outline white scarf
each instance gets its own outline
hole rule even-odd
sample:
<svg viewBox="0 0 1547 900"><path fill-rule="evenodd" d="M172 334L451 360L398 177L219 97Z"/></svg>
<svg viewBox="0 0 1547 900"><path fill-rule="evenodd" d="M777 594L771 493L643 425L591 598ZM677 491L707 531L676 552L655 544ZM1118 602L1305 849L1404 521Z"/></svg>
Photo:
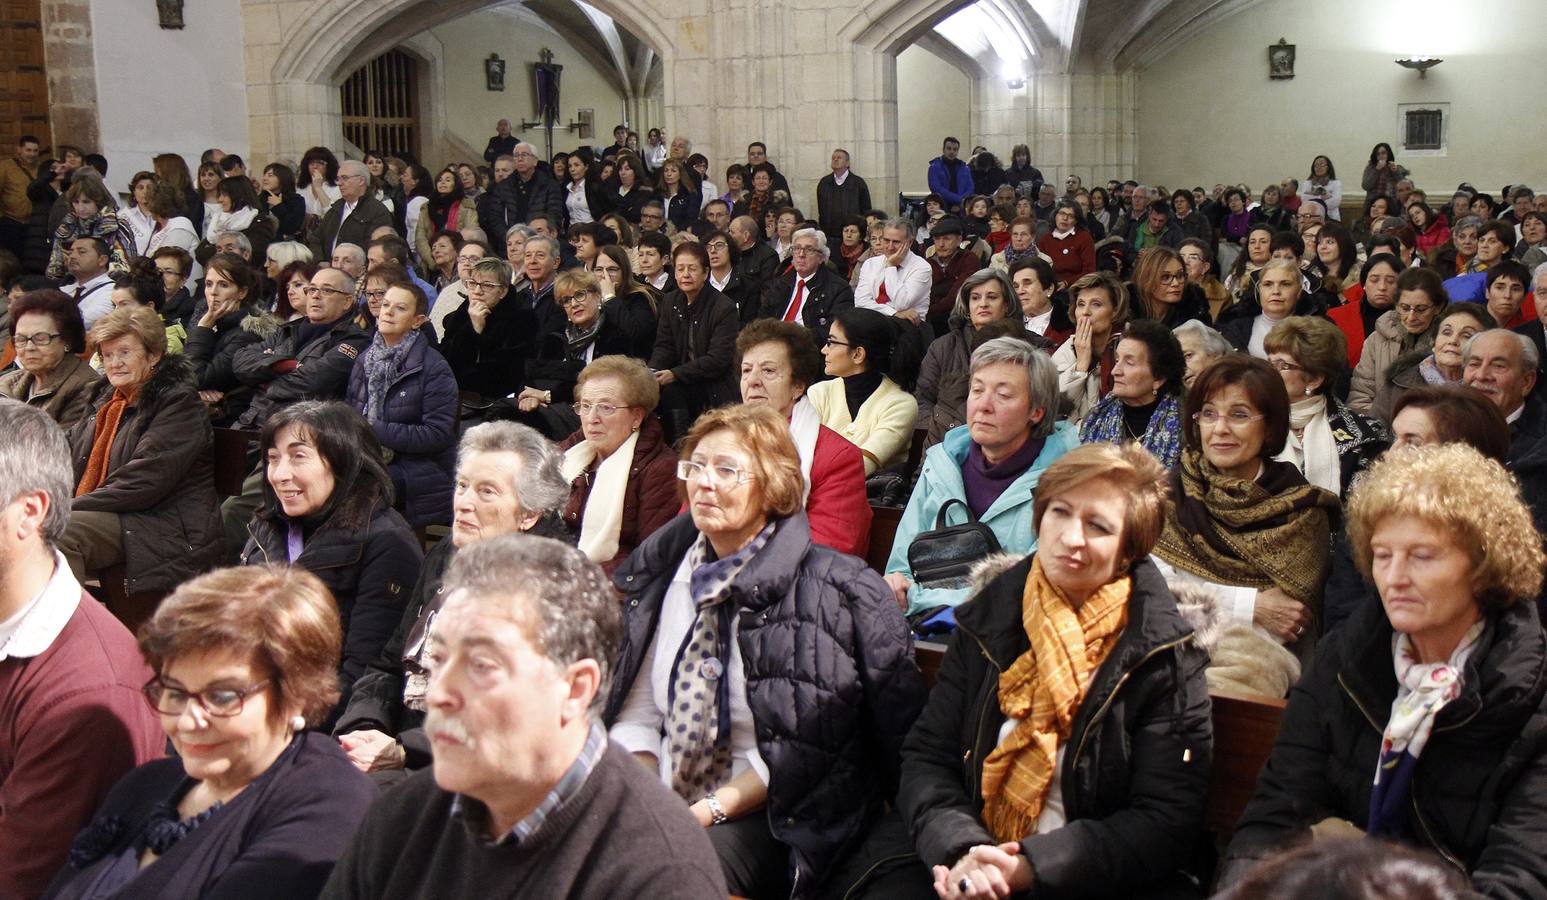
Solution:
<svg viewBox="0 0 1547 900"><path fill-rule="evenodd" d="M259 210L249 207L229 213L222 212L212 218L207 225L205 239L213 243L218 235L223 232L243 232L253 223Z"/></svg>
<svg viewBox="0 0 1547 900"><path fill-rule="evenodd" d="M1327 412L1329 403L1325 397L1314 394L1290 404L1290 428L1284 450L1279 456L1279 460L1289 462L1299 468L1310 483L1341 496L1341 471L1336 446ZM1298 431L1304 437L1296 437Z"/></svg>
<svg viewBox="0 0 1547 900"><path fill-rule="evenodd" d="M803 505L809 497L811 486L811 475L815 449L821 425L820 416L807 397L803 396L792 409L790 421L790 431L799 456L804 485L804 489L802 501Z"/></svg>
<svg viewBox="0 0 1547 900"><path fill-rule="evenodd" d="M578 547L593 563L601 564L610 561L617 553L627 482L639 434L636 430L598 466L584 509ZM566 481L572 483L588 469L596 457L596 451L588 441L583 440L566 451L561 469Z"/></svg>

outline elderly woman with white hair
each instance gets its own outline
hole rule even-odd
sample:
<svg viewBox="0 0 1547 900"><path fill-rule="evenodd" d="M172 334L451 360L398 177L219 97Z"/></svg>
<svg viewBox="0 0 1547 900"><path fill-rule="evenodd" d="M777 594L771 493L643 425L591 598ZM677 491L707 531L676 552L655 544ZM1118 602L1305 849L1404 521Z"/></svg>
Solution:
<svg viewBox="0 0 1547 900"><path fill-rule="evenodd" d="M1172 330L1182 347L1185 365L1184 387L1191 388L1198 374L1213 360L1235 351L1229 341L1217 330L1198 320L1188 320Z"/></svg>
<svg viewBox="0 0 1547 900"><path fill-rule="evenodd" d="M563 453L534 430L513 422L487 422L466 430L458 446L451 535L427 553L401 621L377 660L361 675L334 732L353 764L382 783L396 783L407 772L424 768L430 763L431 747L423 728L431 635L445 595L439 590L446 571L459 550L484 540L516 532L573 541L561 515L571 490L562 472Z"/></svg>
<svg viewBox="0 0 1547 900"><path fill-rule="evenodd" d="M1077 429L1058 418L1058 372L1049 357L1025 341L1004 337L985 342L972 353L965 425L953 429L925 455L920 476L899 524L884 574L900 605L910 613L963 602L969 593L963 578L914 570L909 551L920 534L948 525L976 521L988 526L1003 552L1019 557L1035 550L1035 530L1032 525L1034 491L1043 472L1058 458L1080 444Z"/></svg>

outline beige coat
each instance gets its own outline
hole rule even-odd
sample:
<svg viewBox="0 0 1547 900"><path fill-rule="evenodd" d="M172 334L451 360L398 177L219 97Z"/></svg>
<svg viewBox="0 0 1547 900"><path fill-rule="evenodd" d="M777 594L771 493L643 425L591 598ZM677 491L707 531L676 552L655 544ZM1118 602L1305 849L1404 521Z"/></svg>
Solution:
<svg viewBox="0 0 1547 900"><path fill-rule="evenodd" d="M51 384L34 392L34 377L19 367L0 376L0 396L18 400L42 409L67 431L86 413L94 386L101 376L92 367L75 355L66 353L58 365Z"/></svg>
<svg viewBox="0 0 1547 900"><path fill-rule="evenodd" d="M1402 346L1403 339L1409 337L1402 325L1397 311L1392 309L1378 317L1374 331L1364 340L1360 359L1353 372L1347 405L1355 411L1365 415L1373 415L1378 394L1391 389L1386 375L1393 363L1405 352ZM1426 349L1432 345L1432 335L1426 335L1419 338L1417 343L1408 347L1408 351Z"/></svg>

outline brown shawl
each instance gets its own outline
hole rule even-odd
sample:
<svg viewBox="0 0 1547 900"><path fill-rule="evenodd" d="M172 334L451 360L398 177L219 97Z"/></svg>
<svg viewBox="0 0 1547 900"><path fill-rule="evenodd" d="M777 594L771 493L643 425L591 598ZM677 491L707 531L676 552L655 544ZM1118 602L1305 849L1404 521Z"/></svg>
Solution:
<svg viewBox="0 0 1547 900"><path fill-rule="evenodd" d="M1309 484L1294 465L1268 460L1255 482L1226 476L1213 467L1198 450L1184 449L1178 469L1173 473L1172 502L1167 505L1165 527L1154 554L1174 567L1216 582L1260 588L1278 587L1293 599L1317 610L1330 564L1332 522L1340 508L1337 496Z"/></svg>

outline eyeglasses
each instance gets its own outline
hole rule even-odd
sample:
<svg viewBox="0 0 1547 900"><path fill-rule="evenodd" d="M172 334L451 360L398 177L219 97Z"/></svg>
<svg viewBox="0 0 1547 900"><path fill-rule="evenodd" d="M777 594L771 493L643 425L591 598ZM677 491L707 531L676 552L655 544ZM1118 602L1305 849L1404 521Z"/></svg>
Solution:
<svg viewBox="0 0 1547 900"><path fill-rule="evenodd" d="M1293 371L1304 371L1303 367L1294 363L1281 360L1270 360L1269 363L1274 369L1280 372Z"/></svg>
<svg viewBox="0 0 1547 900"><path fill-rule="evenodd" d="M164 684L158 676L143 686L142 691L150 706L160 714L174 716L181 715L187 708L190 702L196 700L201 708L210 716L225 718L236 716L242 712L246 698L255 694L270 684L271 679L264 680L245 688L217 688L196 692L191 692Z"/></svg>
<svg viewBox="0 0 1547 900"><path fill-rule="evenodd" d="M1160 282L1163 284L1168 284L1185 283L1186 279L1186 272L1176 272L1174 273L1162 273L1160 276Z"/></svg>
<svg viewBox="0 0 1547 900"><path fill-rule="evenodd" d="M563 308L567 309L573 306L578 306L592 293L589 289L573 294L556 298L558 304Z"/></svg>
<svg viewBox="0 0 1547 900"><path fill-rule="evenodd" d="M324 293L352 296L353 292L330 287L313 285L307 285L303 290L307 296L315 296Z"/></svg>
<svg viewBox="0 0 1547 900"><path fill-rule="evenodd" d="M1423 315L1433 311L1434 306L1430 305L1421 305L1397 304L1396 309L1400 317L1405 317L1413 315Z"/></svg>
<svg viewBox="0 0 1547 900"><path fill-rule="evenodd" d="M813 246L796 245L791 252L796 255L820 255L821 251L817 248Z"/></svg>
<svg viewBox="0 0 1547 900"><path fill-rule="evenodd" d="M824 341L824 346L852 347L851 343L836 340L829 337Z"/></svg>
<svg viewBox="0 0 1547 900"><path fill-rule="evenodd" d="M585 418L593 414L603 419L612 418L619 410L633 408L628 405L617 405L605 403L594 403L586 401L572 403L572 408L579 417Z"/></svg>
<svg viewBox="0 0 1547 900"><path fill-rule="evenodd" d="M58 333L37 333L30 335L15 334L14 338L18 348L29 344L36 347L46 347L55 341L61 339L62 335Z"/></svg>
<svg viewBox="0 0 1547 900"><path fill-rule="evenodd" d="M1265 418L1262 414L1253 415L1239 409L1231 410L1228 414L1223 414L1211 409L1206 409L1193 415L1193 420L1201 425L1213 426L1223 421L1232 429L1242 428L1253 421Z"/></svg>
<svg viewBox="0 0 1547 900"><path fill-rule="evenodd" d="M729 246L725 241L713 241L704 245L706 250L719 251L727 250Z"/></svg>
<svg viewBox="0 0 1547 900"><path fill-rule="evenodd" d="M464 282L464 286L471 290L475 290L481 292L491 292L501 287L500 283L468 280Z"/></svg>
<svg viewBox="0 0 1547 900"><path fill-rule="evenodd" d="M724 463L709 464L690 460L681 460L677 466L677 477L684 482L690 482L696 479L705 481L714 486L722 489L741 485L755 478L755 473Z"/></svg>
<svg viewBox="0 0 1547 900"><path fill-rule="evenodd" d="M385 298L387 291L385 288L380 290L369 290L365 291L364 296L367 300L374 300L379 301Z"/></svg>

